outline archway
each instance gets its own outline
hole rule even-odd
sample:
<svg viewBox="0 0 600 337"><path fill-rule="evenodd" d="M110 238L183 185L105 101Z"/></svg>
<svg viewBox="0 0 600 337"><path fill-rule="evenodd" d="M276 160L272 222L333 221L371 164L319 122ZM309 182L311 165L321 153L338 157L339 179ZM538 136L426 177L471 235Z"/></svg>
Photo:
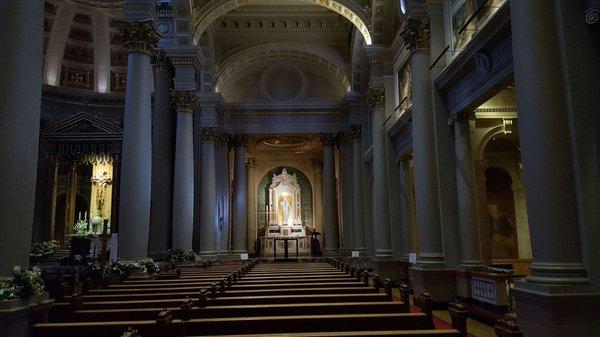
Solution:
<svg viewBox="0 0 600 337"><path fill-rule="evenodd" d="M196 43L205 30L215 21L220 17L231 11L246 5L260 4L262 0L216 0L208 2L196 0L192 2L191 17L192 15L192 24L194 35L194 40ZM367 45L372 45L372 40L371 35L361 8L357 4L350 0L303 0L302 2L324 7L341 15L350 21L361 33Z"/></svg>

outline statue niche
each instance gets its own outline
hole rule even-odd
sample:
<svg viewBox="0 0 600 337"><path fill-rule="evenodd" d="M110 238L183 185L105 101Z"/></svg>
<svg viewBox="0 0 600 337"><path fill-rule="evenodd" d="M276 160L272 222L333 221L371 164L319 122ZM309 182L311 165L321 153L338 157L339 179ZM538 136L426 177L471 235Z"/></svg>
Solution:
<svg viewBox="0 0 600 337"><path fill-rule="evenodd" d="M268 220L268 236L282 236L286 237L293 236L305 236L306 232L302 222L301 211L301 189L297 181L297 176L288 174L285 167L279 175L273 174L272 183L269 189L269 200L267 208Z"/></svg>

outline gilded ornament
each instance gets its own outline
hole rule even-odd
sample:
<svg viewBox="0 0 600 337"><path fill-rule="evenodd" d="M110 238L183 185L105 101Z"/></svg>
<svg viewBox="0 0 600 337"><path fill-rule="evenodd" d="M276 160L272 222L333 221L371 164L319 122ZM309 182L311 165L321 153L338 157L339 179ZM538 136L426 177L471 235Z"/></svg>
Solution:
<svg viewBox="0 0 600 337"><path fill-rule="evenodd" d="M351 125L350 128L349 134L352 140L360 140L361 136L361 126L359 125Z"/></svg>
<svg viewBox="0 0 600 337"><path fill-rule="evenodd" d="M199 133L201 142L202 141L216 141L219 135L216 129L217 128L205 127L201 127Z"/></svg>
<svg viewBox="0 0 600 337"><path fill-rule="evenodd" d="M166 55L164 49L159 49L153 55L153 61L152 59L153 66L153 70L156 72L169 72L171 69L171 64L170 60Z"/></svg>
<svg viewBox="0 0 600 337"><path fill-rule="evenodd" d="M405 45L408 50L413 51L420 49L426 49L430 47L430 21L428 17L418 18L408 17L405 22L404 30L400 34L400 35L404 41Z"/></svg>
<svg viewBox="0 0 600 337"><path fill-rule="evenodd" d="M156 46L158 43L160 36L152 20L143 20L141 21L123 21L119 23L119 29L125 46L129 52L139 52L151 54L154 54Z"/></svg>
<svg viewBox="0 0 600 337"><path fill-rule="evenodd" d="M338 144L339 139L338 138L338 134L334 133L329 133L331 134L323 134L320 139L323 146L334 146L337 144Z"/></svg>
<svg viewBox="0 0 600 337"><path fill-rule="evenodd" d="M371 109L379 109L384 108L385 104L385 90L382 86L377 88L370 88L367 93L367 101Z"/></svg>
<svg viewBox="0 0 600 337"><path fill-rule="evenodd" d="M196 91L190 90L171 90L170 94L171 102L176 108L177 112L193 112L198 105L198 95Z"/></svg>

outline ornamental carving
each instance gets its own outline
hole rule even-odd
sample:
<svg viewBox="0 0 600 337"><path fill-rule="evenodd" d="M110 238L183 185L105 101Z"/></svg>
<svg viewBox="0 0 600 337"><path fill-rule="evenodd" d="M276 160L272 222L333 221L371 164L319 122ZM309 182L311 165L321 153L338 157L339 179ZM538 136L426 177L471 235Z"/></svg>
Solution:
<svg viewBox="0 0 600 337"><path fill-rule="evenodd" d="M405 45L408 50L413 51L420 49L425 49L430 47L430 21L428 17L420 18L416 18L410 17L406 19L404 30L400 34L403 40Z"/></svg>
<svg viewBox="0 0 600 337"><path fill-rule="evenodd" d="M192 91L182 90L171 90L170 95L171 102L175 107L177 112L193 112L196 108L198 104L198 96L196 91L190 90Z"/></svg>
<svg viewBox="0 0 600 337"><path fill-rule="evenodd" d="M349 135L352 140L360 140L361 136L361 126L359 125L351 125L350 128Z"/></svg>
<svg viewBox="0 0 600 337"><path fill-rule="evenodd" d="M215 141L219 137L219 133L217 132L216 128L206 127L201 127L199 131L200 140L203 141Z"/></svg>
<svg viewBox="0 0 600 337"><path fill-rule="evenodd" d="M322 170L323 168L323 160L319 158L315 159L311 159L311 162L314 170Z"/></svg>
<svg viewBox="0 0 600 337"><path fill-rule="evenodd" d="M247 158L245 164L247 172L248 171L254 170L257 166L257 162L256 158Z"/></svg>
<svg viewBox="0 0 600 337"><path fill-rule="evenodd" d="M384 108L385 104L385 90L382 86L377 88L370 88L367 93L366 97L370 108L373 109L379 109Z"/></svg>
<svg viewBox="0 0 600 337"><path fill-rule="evenodd" d="M121 38L129 52L139 52L153 54L160 37L160 35L154 25L153 20L144 20L138 21L119 22L119 29L121 33Z"/></svg>
<svg viewBox="0 0 600 337"><path fill-rule="evenodd" d="M164 49L158 49L155 54L154 52L152 63L153 63L153 70L156 72L170 72L171 68L171 64L170 60L166 55Z"/></svg>
<svg viewBox="0 0 600 337"><path fill-rule="evenodd" d="M339 139L338 134L334 133L329 133L331 134L323 134L320 139L323 146L327 147L328 146L334 146L338 144Z"/></svg>

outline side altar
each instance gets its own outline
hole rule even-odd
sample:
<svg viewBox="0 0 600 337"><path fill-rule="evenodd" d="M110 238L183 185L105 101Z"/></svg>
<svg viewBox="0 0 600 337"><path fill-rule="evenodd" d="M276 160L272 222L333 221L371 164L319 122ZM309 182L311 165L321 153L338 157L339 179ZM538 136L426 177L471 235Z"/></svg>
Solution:
<svg viewBox="0 0 600 337"><path fill-rule="evenodd" d="M269 199L266 208L266 222L263 227L264 234L259 238L262 257L281 258L293 258L310 256L311 252L311 236L313 229L302 222L301 213L301 189L297 181L296 175L289 175L284 167L279 175L274 174L269 190Z"/></svg>

